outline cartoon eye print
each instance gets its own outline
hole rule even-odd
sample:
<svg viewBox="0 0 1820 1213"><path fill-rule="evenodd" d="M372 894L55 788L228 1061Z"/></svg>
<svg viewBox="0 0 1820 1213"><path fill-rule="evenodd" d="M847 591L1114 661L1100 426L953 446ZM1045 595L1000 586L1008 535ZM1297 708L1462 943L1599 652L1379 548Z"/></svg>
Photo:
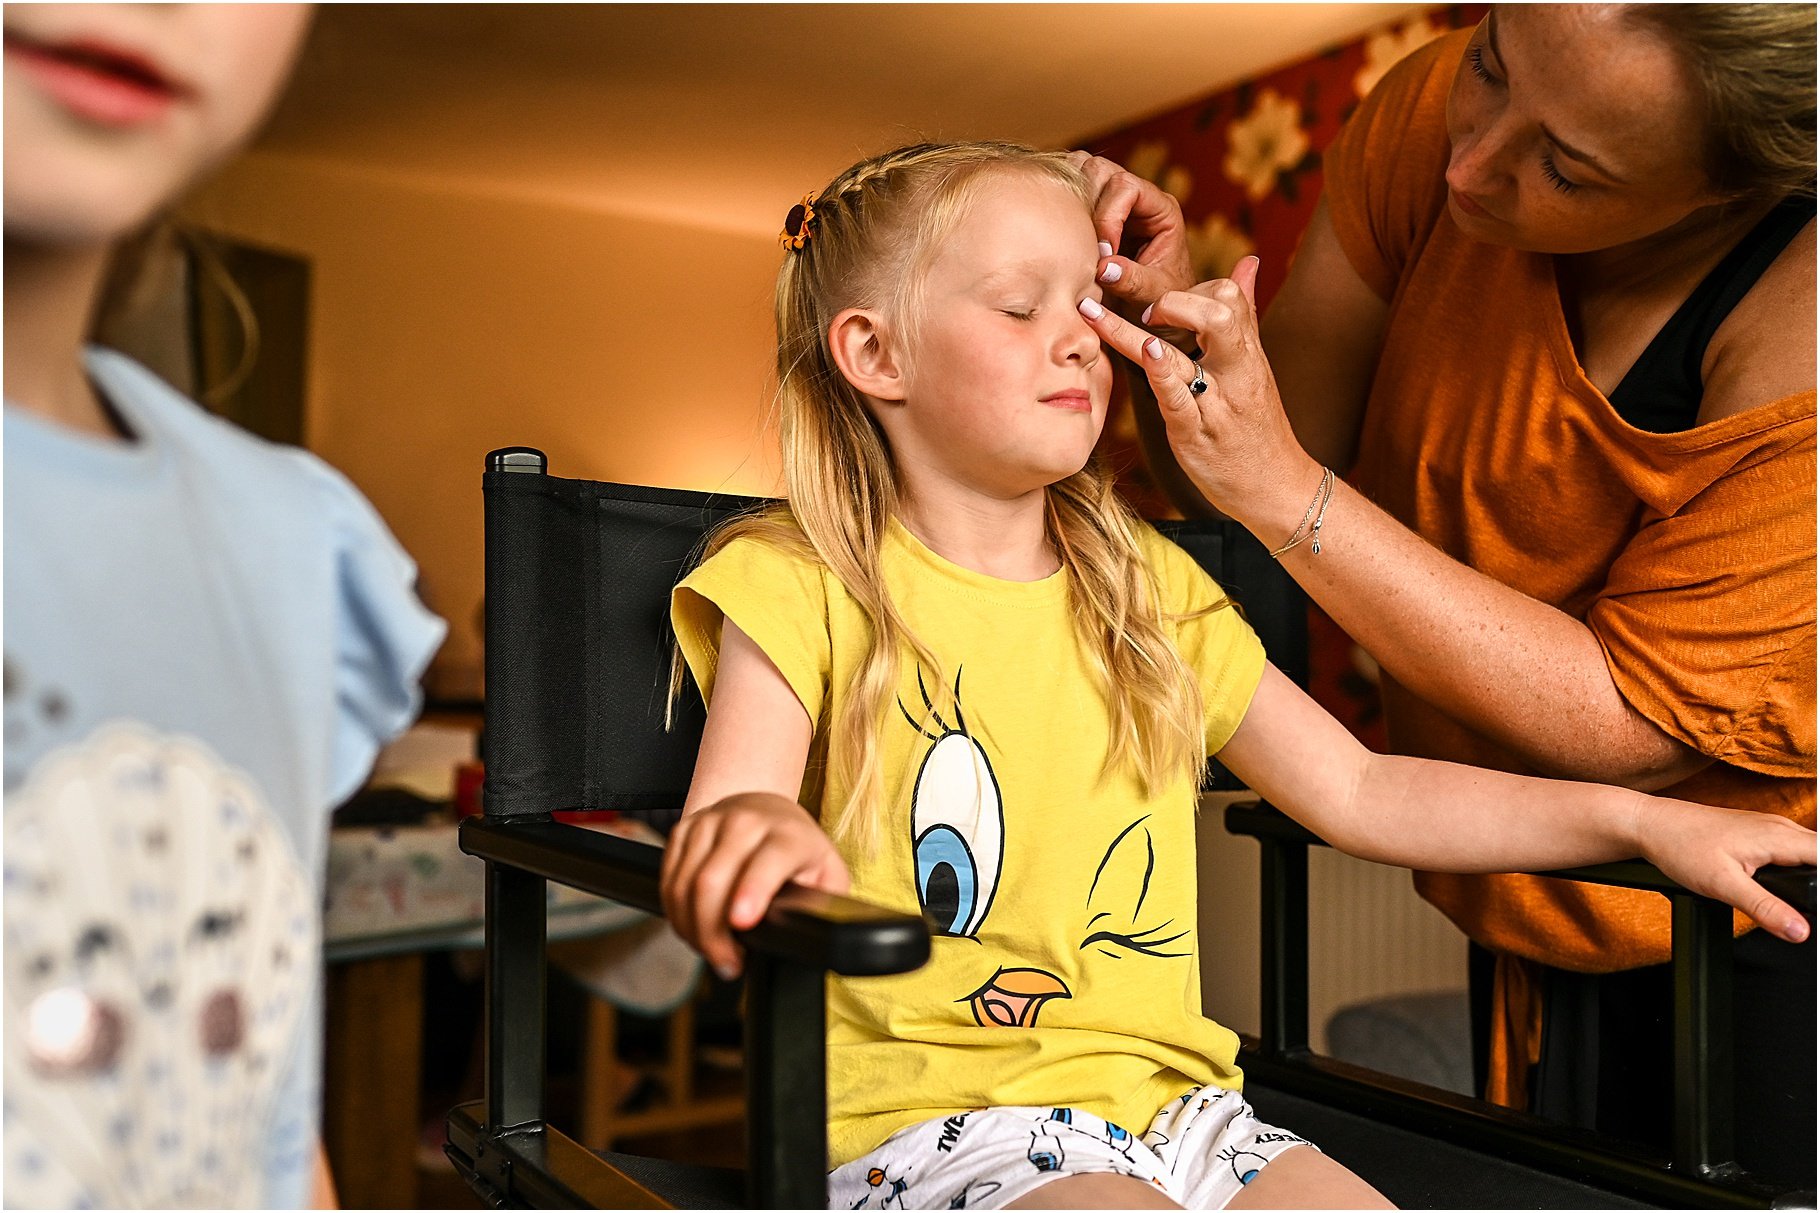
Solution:
<svg viewBox="0 0 1820 1213"><path fill-rule="evenodd" d="M911 727L932 742L917 774L912 803L911 831L918 901L937 934L975 938L990 910L1002 870L1004 823L1000 788L986 754L968 730L960 705L961 671L957 670L954 688L956 723L950 726L932 706L919 669L918 686L927 716L941 731L934 732L914 718L900 700L898 706Z"/></svg>
<svg viewBox="0 0 1820 1213"><path fill-rule="evenodd" d="M1252 1182L1269 1160L1262 1155L1254 1152L1228 1147L1219 1152L1219 1157L1230 1164L1234 1175L1243 1186Z"/></svg>
<svg viewBox="0 0 1820 1213"><path fill-rule="evenodd" d="M1065 1162L1065 1153L1060 1139L1047 1132L1045 1127L1040 1127L1032 1134L1032 1141L1027 1152L1028 1160L1038 1172L1048 1173L1061 1170Z"/></svg>
<svg viewBox="0 0 1820 1213"><path fill-rule="evenodd" d="M1141 924L1142 911L1156 867L1155 843L1143 817L1125 828L1111 843L1097 869L1087 897L1087 908L1091 913L1080 951L1093 946L1100 954L1117 959L1129 954L1163 958L1190 956L1187 944L1177 944L1191 933L1186 929L1170 933L1173 918L1149 925Z"/></svg>

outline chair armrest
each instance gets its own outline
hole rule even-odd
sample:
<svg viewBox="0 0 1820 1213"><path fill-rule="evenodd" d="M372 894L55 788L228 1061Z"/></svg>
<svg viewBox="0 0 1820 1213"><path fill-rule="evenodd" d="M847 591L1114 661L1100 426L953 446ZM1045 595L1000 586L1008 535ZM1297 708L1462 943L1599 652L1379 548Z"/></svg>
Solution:
<svg viewBox="0 0 1820 1213"><path fill-rule="evenodd" d="M1639 859L1537 873L1543 875L1589 883L1646 890L1669 896L1690 895L1690 891L1652 865ZM1233 803L1225 809L1224 823L1230 833L1310 845L1329 845L1318 835L1262 801ZM1765 867L1755 874L1766 889L1787 901L1812 923L1815 917L1815 867Z"/></svg>
<svg viewBox="0 0 1820 1213"><path fill-rule="evenodd" d="M849 976L870 976L906 972L923 965L930 953L928 925L919 917L884 909L855 899L789 885L774 900L764 920L738 937L744 946L756 952ZM465 819L460 829L460 847L465 853L522 870L660 916L663 912L658 890L663 849L577 826L553 821L505 821L477 817Z"/></svg>

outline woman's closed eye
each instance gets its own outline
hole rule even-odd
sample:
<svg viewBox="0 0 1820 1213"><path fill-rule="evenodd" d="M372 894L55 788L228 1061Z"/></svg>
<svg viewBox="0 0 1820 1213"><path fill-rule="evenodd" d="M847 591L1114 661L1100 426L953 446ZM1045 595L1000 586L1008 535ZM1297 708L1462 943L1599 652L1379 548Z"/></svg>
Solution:
<svg viewBox="0 0 1820 1213"><path fill-rule="evenodd" d="M1488 83L1494 83L1496 79L1485 65L1484 58L1484 47L1475 44L1468 52L1468 62L1474 74L1482 81Z"/></svg>
<svg viewBox="0 0 1820 1213"><path fill-rule="evenodd" d="M1560 172L1552 151L1541 156L1541 167L1543 175L1552 187L1564 194L1570 194L1581 188L1580 183L1573 181ZM1469 50L1467 56L1468 63L1475 76L1486 84L1494 84L1499 82L1486 65L1483 45L1474 45Z"/></svg>
<svg viewBox="0 0 1820 1213"><path fill-rule="evenodd" d="M1551 152L1542 157L1543 174L1555 188L1565 194L1570 194L1580 188L1579 184L1570 180L1560 173Z"/></svg>

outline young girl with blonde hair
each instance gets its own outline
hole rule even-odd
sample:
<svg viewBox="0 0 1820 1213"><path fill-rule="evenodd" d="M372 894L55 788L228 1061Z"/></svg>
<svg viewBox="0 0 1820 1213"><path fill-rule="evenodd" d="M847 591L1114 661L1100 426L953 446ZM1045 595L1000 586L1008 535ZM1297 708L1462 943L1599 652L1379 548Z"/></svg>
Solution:
<svg viewBox="0 0 1820 1213"><path fill-rule="evenodd" d="M1197 564L1130 513L1092 457L1112 384L1111 357L1086 319L1100 315L1097 249L1086 180L1063 156L996 143L909 147L857 164L790 213L776 301L787 505L722 531L672 604L680 647L710 706L692 789L666 855L663 885L668 916L726 974L739 968L732 932L752 926L788 880L925 915L936 935L931 962L913 974L830 984L830 1206L1365 1207L1383 1198L1294 1133L1259 1123L1239 1091L1235 1035L1201 1016L1193 825L1198 777L1209 754L1339 848L1374 861L1445 871L1539 870L1644 855L1688 885L1738 904L1775 932L1798 939L1806 923L1749 879L1762 864L1814 862L1813 832L1772 817L1369 752L1267 661L1249 626Z"/></svg>

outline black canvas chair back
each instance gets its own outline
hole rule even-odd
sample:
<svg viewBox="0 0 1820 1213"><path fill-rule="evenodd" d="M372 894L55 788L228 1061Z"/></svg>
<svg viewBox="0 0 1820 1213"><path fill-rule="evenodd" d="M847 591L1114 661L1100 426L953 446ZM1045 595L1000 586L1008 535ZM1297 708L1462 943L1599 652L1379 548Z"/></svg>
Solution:
<svg viewBox="0 0 1820 1213"><path fill-rule="evenodd" d="M760 499L556 478L544 473L541 453L519 447L496 453L485 476L486 510L486 812L499 819L574 810L615 810L639 816L662 828L672 823L686 793L704 720L703 703L691 679L683 679L670 729L666 727L672 643L668 620L669 591L691 565L706 534L725 520L767 503Z"/></svg>

